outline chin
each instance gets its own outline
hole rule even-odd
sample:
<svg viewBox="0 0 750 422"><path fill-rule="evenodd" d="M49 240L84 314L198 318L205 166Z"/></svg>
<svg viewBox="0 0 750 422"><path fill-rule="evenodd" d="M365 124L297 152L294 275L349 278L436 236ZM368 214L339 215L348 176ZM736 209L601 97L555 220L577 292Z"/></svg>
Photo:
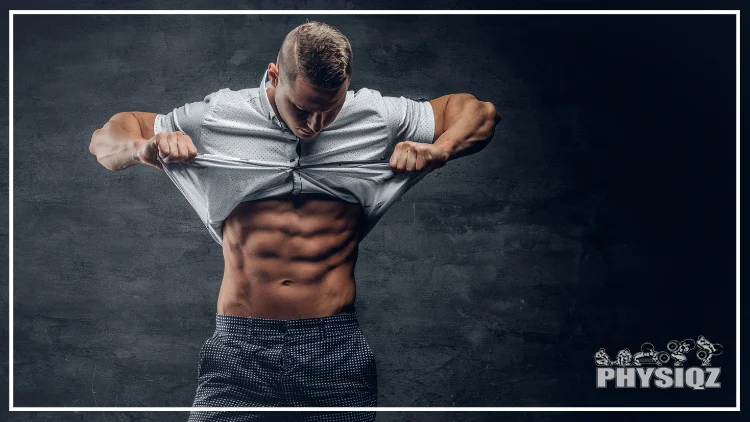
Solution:
<svg viewBox="0 0 750 422"><path fill-rule="evenodd" d="M312 138L317 136L320 132L315 133L311 134L308 134L304 132L300 131L298 131L297 136L301 138Z"/></svg>

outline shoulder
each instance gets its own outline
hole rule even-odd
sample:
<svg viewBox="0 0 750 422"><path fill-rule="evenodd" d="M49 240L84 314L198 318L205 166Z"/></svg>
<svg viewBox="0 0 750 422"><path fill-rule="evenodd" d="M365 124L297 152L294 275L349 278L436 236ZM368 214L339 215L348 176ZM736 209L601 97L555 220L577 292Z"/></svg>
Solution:
<svg viewBox="0 0 750 422"><path fill-rule="evenodd" d="M379 90L368 88L361 88L355 91L349 91L349 95L347 98L347 107L349 113L354 113L361 116L369 113L379 116L387 122L402 122L410 115L422 110L421 103L425 103L429 104L426 98L413 99L405 96L393 96L383 95Z"/></svg>
<svg viewBox="0 0 750 422"><path fill-rule="evenodd" d="M410 105L416 105L416 103L429 103L429 99L421 97L417 98L402 95L398 96L392 96L384 95L378 90L367 88L362 88L357 91L353 95L357 102L368 104L381 110L385 110L389 111L394 110L400 111Z"/></svg>
<svg viewBox="0 0 750 422"><path fill-rule="evenodd" d="M376 100L380 100L382 97L381 93L377 90L368 88L360 88L356 90L349 91L350 98L354 101L359 102L366 102Z"/></svg>
<svg viewBox="0 0 750 422"><path fill-rule="evenodd" d="M386 106L382 95L378 90L367 88L359 88L359 89L349 91L347 95L346 106L349 112L360 114L370 112L368 113L381 115L385 112Z"/></svg>
<svg viewBox="0 0 750 422"><path fill-rule="evenodd" d="M213 114L232 116L238 116L244 113L249 109L258 110L261 108L258 93L258 88L250 88L235 90L228 88L222 88L205 96L204 101Z"/></svg>
<svg viewBox="0 0 750 422"><path fill-rule="evenodd" d="M229 88L223 88L209 94L204 97L204 102L210 103L218 101L230 101L242 99L251 99L258 96L258 88L249 88L237 90L233 90Z"/></svg>

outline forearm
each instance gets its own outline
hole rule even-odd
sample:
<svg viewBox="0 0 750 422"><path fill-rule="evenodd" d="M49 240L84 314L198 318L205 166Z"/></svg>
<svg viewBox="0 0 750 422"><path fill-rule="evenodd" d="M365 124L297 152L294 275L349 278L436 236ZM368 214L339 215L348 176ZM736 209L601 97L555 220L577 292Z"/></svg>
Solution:
<svg viewBox="0 0 750 422"><path fill-rule="evenodd" d="M116 171L124 169L139 163L136 152L139 146L147 140L142 137L139 122L132 113L123 112L115 115L100 129L93 132L89 149L90 153L96 156L99 163L109 170Z"/></svg>
<svg viewBox="0 0 750 422"><path fill-rule="evenodd" d="M444 123L445 131L434 143L443 147L449 153L449 160L477 152L485 147L493 137L495 127L500 117L492 103L479 101L470 94L454 94L449 98L444 110Z"/></svg>

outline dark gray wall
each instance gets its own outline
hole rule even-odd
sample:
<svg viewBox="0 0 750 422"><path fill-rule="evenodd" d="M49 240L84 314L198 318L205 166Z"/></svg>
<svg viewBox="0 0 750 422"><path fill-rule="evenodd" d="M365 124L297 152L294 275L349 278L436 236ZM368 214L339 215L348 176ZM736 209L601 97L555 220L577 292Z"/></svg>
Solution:
<svg viewBox="0 0 750 422"><path fill-rule="evenodd" d="M223 263L221 251L181 194L162 172L144 166L109 173L87 152L91 133L119 110L165 112L217 89L255 87L286 33L307 18L332 23L350 38L356 59L352 89L368 87L392 96L433 97L463 91L495 104L503 117L492 143L480 153L450 163L421 181L395 205L363 243L356 273L361 324L377 358L381 406L469 406L734 405L734 138L734 16L246 16L16 16L14 26L14 393L16 406L190 406L195 392L198 348L211 333ZM703 334L728 349L714 361L722 366L722 389L704 392L595 390L593 353L603 346L611 353L649 341L661 348L669 341ZM379 420L406 420L391 413L380 413Z"/></svg>

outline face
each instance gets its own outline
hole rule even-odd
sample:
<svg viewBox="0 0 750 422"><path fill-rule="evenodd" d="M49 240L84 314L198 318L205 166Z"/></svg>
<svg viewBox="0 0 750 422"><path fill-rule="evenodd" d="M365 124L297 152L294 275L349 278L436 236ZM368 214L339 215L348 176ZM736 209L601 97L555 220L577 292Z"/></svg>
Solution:
<svg viewBox="0 0 750 422"><path fill-rule="evenodd" d="M326 127L332 123L341 110L345 100L350 80L349 76L337 90L319 90L309 85L299 74L294 85L290 86L279 78L279 69L273 62L269 67L269 78L274 88L273 96L278 116L296 136L302 139L310 139L315 137Z"/></svg>

